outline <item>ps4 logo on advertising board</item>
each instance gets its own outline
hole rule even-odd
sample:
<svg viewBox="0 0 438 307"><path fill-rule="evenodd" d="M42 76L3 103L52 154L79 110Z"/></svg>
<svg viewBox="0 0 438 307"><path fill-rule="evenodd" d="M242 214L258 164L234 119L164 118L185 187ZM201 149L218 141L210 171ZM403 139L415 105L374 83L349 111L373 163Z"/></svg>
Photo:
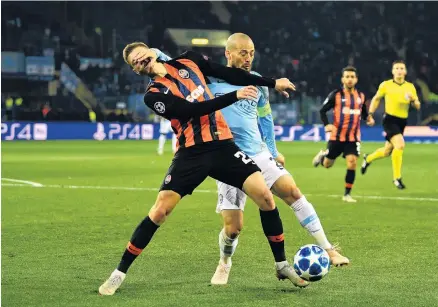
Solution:
<svg viewBox="0 0 438 307"><path fill-rule="evenodd" d="M48 130L47 128L47 124L43 123L11 123L13 124L1 123L1 132L2 140L8 140L6 141L15 140L47 140L47 134Z"/></svg>
<svg viewBox="0 0 438 307"><path fill-rule="evenodd" d="M153 135L154 127L152 124L137 124L123 123L125 124L117 123L104 124L102 123L97 123L96 127L96 131L93 135L94 140L106 140L104 139L113 140L115 139L120 140L124 140L128 139L133 140L149 140L153 139Z"/></svg>

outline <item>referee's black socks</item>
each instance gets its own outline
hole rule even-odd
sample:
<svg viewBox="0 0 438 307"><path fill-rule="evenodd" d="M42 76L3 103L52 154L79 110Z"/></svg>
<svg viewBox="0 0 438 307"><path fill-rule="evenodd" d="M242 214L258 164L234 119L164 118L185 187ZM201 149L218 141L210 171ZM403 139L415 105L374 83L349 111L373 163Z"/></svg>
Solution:
<svg viewBox="0 0 438 307"><path fill-rule="evenodd" d="M148 216L138 225L133 234L130 241L128 244L120 262L117 268L120 272L126 273L129 268L138 255L139 255L148 244L152 238L154 234L159 227L159 225L156 225Z"/></svg>
<svg viewBox="0 0 438 307"><path fill-rule="evenodd" d="M281 262L286 260L284 245L284 238L282 222L277 207L273 210L269 211L264 211L260 210L260 216L263 229L264 233L268 239L270 246L276 262Z"/></svg>

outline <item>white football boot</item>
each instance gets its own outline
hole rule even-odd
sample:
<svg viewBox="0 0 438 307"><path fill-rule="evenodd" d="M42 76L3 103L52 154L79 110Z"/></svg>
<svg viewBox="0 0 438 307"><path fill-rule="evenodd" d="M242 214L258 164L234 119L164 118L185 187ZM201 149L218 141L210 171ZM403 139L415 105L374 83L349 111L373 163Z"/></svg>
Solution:
<svg viewBox="0 0 438 307"><path fill-rule="evenodd" d="M321 163L322 158L326 153L326 151L322 150L320 150L314 158L313 157L312 163L314 167L316 167L320 165Z"/></svg>
<svg viewBox="0 0 438 307"><path fill-rule="evenodd" d="M339 251L341 250L339 246L335 245L334 244L331 248L327 249L326 250L330 258L331 265L333 265L337 267L340 266L348 265L350 264L350 260L346 257L340 254Z"/></svg>
<svg viewBox="0 0 438 307"><path fill-rule="evenodd" d="M358 201L354 199L353 199L351 195L349 194L347 194L343 196L342 199L345 202L351 203L355 203Z"/></svg>
<svg viewBox="0 0 438 307"><path fill-rule="evenodd" d="M220 260L216 270L211 280L211 284L214 285L225 285L227 284L232 264L231 259L230 257L227 264L225 264L222 259Z"/></svg>
<svg viewBox="0 0 438 307"><path fill-rule="evenodd" d="M118 288L120 287L126 276L126 273L124 273L116 269L112 273L110 277L99 287L99 294L102 295L113 295Z"/></svg>
<svg viewBox="0 0 438 307"><path fill-rule="evenodd" d="M292 267L287 261L283 261L283 262L276 263L276 276L279 280L283 280L288 279L297 287L303 288L308 286L309 282L306 281L299 277L298 275Z"/></svg>

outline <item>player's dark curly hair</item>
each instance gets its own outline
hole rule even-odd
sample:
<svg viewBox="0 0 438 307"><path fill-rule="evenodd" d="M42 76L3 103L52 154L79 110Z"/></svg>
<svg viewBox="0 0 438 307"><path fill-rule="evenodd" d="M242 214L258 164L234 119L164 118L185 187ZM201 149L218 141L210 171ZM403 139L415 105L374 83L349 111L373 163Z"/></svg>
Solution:
<svg viewBox="0 0 438 307"><path fill-rule="evenodd" d="M356 76L358 76L357 69L353 66L350 65L345 67L342 70L342 76L345 74L343 73L347 71L350 72L355 72Z"/></svg>

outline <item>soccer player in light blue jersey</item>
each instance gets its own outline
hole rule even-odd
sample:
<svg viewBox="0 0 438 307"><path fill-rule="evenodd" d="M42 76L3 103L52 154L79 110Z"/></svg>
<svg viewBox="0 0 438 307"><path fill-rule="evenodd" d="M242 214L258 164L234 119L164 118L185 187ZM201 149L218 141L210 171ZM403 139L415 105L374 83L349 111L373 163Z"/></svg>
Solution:
<svg viewBox="0 0 438 307"><path fill-rule="evenodd" d="M267 184L274 194L281 198L294 212L301 224L315 239L320 246L326 249L331 259L332 264L337 266L349 264L349 259L341 255L328 240L313 206L300 191L289 172L284 167L285 159L277 150L275 142L274 126L269 103L269 94L266 88L260 87L257 100L241 100L221 110L223 115L233 134L235 143L259 166ZM238 237L243 226L243 212L246 201L246 195L240 190L221 182L217 182L218 190L218 201L216 211L223 216L224 226L219 235L220 260L214 275L211 280L211 284L218 285L227 284L232 263L231 258L235 251L238 243ZM255 50L254 45L250 37L242 33L235 33L228 38L225 53L227 60L227 66L251 71ZM208 85L214 95L219 96L241 88L238 86L234 86L216 78L208 77L211 84ZM284 279L281 273L289 265L286 261L284 264L276 263L277 278ZM156 50L158 56L163 60L168 60L160 51ZM257 124L260 123L262 135Z"/></svg>

